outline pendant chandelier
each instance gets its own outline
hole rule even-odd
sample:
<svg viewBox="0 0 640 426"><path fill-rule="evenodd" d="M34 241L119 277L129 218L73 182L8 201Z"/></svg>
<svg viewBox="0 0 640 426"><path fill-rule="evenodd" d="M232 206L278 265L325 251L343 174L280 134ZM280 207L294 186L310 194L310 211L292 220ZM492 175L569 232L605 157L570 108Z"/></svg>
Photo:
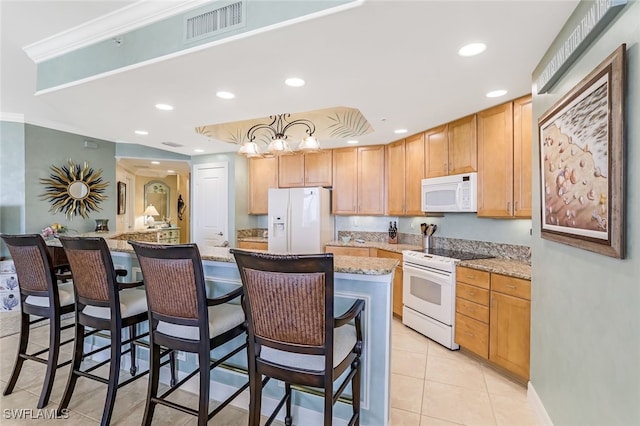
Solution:
<svg viewBox="0 0 640 426"><path fill-rule="evenodd" d="M307 134L297 147L297 151L312 152L320 151L319 141L313 136L315 130L315 126L311 121L304 119L300 119L289 121L290 114L280 114L270 116L271 122L255 125L250 128L247 133L247 141L243 143L238 152L240 154L249 158L254 157L261 157L267 155L283 155L292 154L293 152L287 141L287 130L293 126L300 125L306 127L305 133ZM265 152L261 150L256 141L256 136L261 133L266 134L270 140L268 144L264 142L267 147Z"/></svg>

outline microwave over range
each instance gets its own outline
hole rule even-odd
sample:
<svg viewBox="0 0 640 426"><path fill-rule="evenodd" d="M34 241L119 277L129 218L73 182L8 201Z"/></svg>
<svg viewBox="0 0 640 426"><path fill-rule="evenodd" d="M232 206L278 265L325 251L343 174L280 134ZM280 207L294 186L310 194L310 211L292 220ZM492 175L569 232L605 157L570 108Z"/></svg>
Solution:
<svg viewBox="0 0 640 426"><path fill-rule="evenodd" d="M477 173L474 172L433 178L422 179L422 190L421 199L423 212L477 212Z"/></svg>

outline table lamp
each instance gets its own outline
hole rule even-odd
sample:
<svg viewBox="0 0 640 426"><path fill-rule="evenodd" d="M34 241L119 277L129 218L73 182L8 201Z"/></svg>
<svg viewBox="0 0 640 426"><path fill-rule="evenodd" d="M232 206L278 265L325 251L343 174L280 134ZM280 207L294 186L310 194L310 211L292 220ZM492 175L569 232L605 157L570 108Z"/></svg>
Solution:
<svg viewBox="0 0 640 426"><path fill-rule="evenodd" d="M158 216L160 215L156 208L151 204L145 209L145 210L143 214L145 217L146 223L148 227L153 227L155 222L153 215L154 216Z"/></svg>

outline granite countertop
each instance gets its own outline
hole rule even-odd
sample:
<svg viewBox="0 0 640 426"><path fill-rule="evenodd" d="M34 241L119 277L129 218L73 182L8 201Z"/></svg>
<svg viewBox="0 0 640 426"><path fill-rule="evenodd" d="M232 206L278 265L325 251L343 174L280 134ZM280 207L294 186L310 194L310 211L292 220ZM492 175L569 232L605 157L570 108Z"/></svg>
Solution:
<svg viewBox="0 0 640 426"><path fill-rule="evenodd" d="M531 280L531 264L517 260L501 258L491 258L489 259L482 259L463 261L459 262L457 266L462 266L490 272L497 273L522 279Z"/></svg>
<svg viewBox="0 0 640 426"><path fill-rule="evenodd" d="M260 237L241 237L237 238L237 241L250 242L261 242L268 243L268 238Z"/></svg>
<svg viewBox="0 0 640 426"><path fill-rule="evenodd" d="M331 241L325 244L328 246L352 247L371 248L375 248L389 251L398 253L402 253L403 250L412 250L421 249L422 247L417 245L405 244L391 244L382 242L370 241L365 241L364 243L360 243L356 242L352 239L347 243L340 241Z"/></svg>
<svg viewBox="0 0 640 426"><path fill-rule="evenodd" d="M385 258L367 258L352 256L343 256L339 255L334 257L334 271L337 273L344 273L368 275L386 275L392 273L398 262L397 260ZM229 251L229 247L216 247L206 246L204 247L199 247L201 258L204 260L224 262L236 262ZM105 239L110 250L116 252L122 252L134 254L134 250L128 242L124 240L119 240ZM61 247L59 240L55 239L47 240L47 245Z"/></svg>

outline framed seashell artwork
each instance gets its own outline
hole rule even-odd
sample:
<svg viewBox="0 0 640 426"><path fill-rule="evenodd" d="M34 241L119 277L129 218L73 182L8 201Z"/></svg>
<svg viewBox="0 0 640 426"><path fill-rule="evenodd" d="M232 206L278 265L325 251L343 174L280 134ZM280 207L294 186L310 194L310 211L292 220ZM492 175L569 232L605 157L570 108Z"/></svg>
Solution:
<svg viewBox="0 0 640 426"><path fill-rule="evenodd" d="M538 122L539 129L541 193L541 237L616 258L624 258L625 252L624 217L624 163L625 139L624 133L626 72L626 45L623 44L541 116Z"/></svg>

